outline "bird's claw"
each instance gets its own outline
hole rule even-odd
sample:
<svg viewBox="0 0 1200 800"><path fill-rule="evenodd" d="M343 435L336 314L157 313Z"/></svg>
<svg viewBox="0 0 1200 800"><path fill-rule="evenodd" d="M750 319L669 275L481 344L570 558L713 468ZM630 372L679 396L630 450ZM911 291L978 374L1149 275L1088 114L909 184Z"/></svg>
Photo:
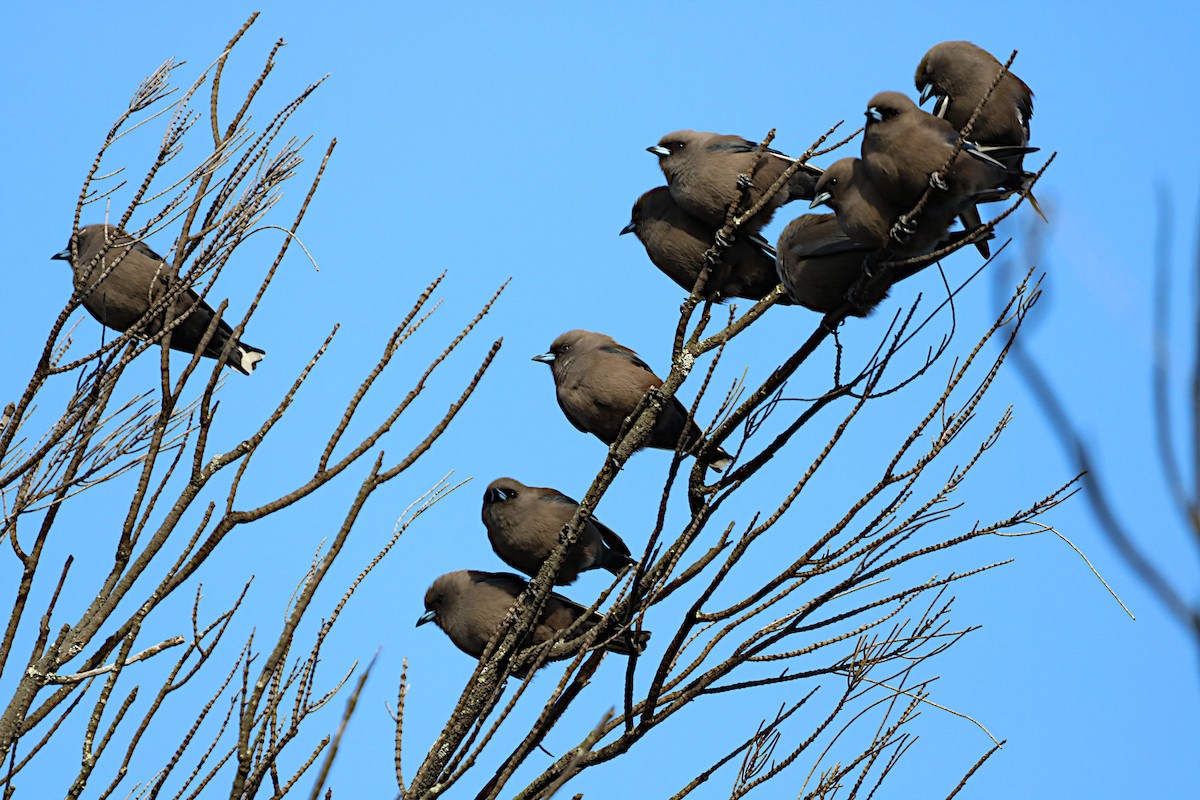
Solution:
<svg viewBox="0 0 1200 800"><path fill-rule="evenodd" d="M940 171L934 171L930 177L930 185L935 188L941 191L949 191L949 187L945 175Z"/></svg>
<svg viewBox="0 0 1200 800"><path fill-rule="evenodd" d="M739 174L737 182L738 189L745 190L752 189L754 186L752 177L748 174Z"/></svg>
<svg viewBox="0 0 1200 800"><path fill-rule="evenodd" d="M722 249L728 249L734 242L720 230L718 230L715 235L715 244Z"/></svg>
<svg viewBox="0 0 1200 800"><path fill-rule="evenodd" d="M890 235L892 239L902 244L908 241L911 236L916 232L916 225L904 215L890 228Z"/></svg>

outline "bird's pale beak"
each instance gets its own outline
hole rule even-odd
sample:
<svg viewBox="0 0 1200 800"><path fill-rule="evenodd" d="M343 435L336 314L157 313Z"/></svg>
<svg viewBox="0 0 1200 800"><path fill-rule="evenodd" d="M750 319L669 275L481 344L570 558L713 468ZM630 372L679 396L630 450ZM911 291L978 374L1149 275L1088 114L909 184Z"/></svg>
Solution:
<svg viewBox="0 0 1200 800"><path fill-rule="evenodd" d="M420 616L416 624L417 627L433 621L436 619L436 611L430 609Z"/></svg>
<svg viewBox="0 0 1200 800"><path fill-rule="evenodd" d="M490 503L504 502L507 498L505 494L498 488L490 488L485 491L484 500L485 504Z"/></svg>
<svg viewBox="0 0 1200 800"><path fill-rule="evenodd" d="M664 158L670 155L671 151L667 148L660 145L657 145L646 148L646 150L660 158Z"/></svg>
<svg viewBox="0 0 1200 800"><path fill-rule="evenodd" d="M810 204L809 208L815 208L820 205L826 205L832 196L829 192L821 192L814 197Z"/></svg>
<svg viewBox="0 0 1200 800"><path fill-rule="evenodd" d="M51 256L51 260L60 260L69 261L71 256L69 248L67 248Z"/></svg>
<svg viewBox="0 0 1200 800"><path fill-rule="evenodd" d="M863 113L868 117L877 122L883 120L883 114L875 107L870 107Z"/></svg>
<svg viewBox="0 0 1200 800"><path fill-rule="evenodd" d="M930 82L920 87L919 105L925 104L929 98L933 96L935 92L935 87Z"/></svg>
<svg viewBox="0 0 1200 800"><path fill-rule="evenodd" d="M632 221L624 227L619 233L619 235L623 235L636 232L636 223Z"/></svg>
<svg viewBox="0 0 1200 800"><path fill-rule="evenodd" d="M548 364L553 364L555 360L555 357L553 353L544 353L531 358L531 360Z"/></svg>

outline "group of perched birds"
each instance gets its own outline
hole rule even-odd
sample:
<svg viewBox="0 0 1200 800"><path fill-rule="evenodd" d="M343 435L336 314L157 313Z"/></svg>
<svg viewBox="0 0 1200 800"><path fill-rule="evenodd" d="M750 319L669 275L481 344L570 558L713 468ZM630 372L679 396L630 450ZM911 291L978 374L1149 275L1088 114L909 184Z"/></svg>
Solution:
<svg viewBox="0 0 1200 800"><path fill-rule="evenodd" d="M637 354L603 333L575 329L556 338L547 352L532 359L550 365L560 409L574 426L610 445L618 439L624 423L647 391L663 383ZM494 552L509 566L533 577L559 543L562 531L577 511L579 503L555 489L529 486L508 477L492 481L483 495L482 519ZM437 577L425 595L425 611L416 624L436 622L458 648L477 658L481 656L490 638L528 582L513 573L460 570ZM601 568L618 576L636 563L623 539L593 516L586 519L575 542L567 549L555 581L558 586L572 584L581 572ZM701 430L678 399L673 396L659 413L643 446L694 454L703 440ZM557 593L550 594L532 633L530 644L541 644L569 626L581 632L603 622L603 617ZM600 643L607 651L624 654L640 651L650 638L650 632L624 630L607 637ZM730 463L732 457L719 447L709 465L718 471Z"/></svg>
<svg viewBox="0 0 1200 800"><path fill-rule="evenodd" d="M968 42L945 42L930 49L917 68L916 83L923 102L936 96L933 115L899 92L881 92L869 101L861 158L843 158L823 170L737 136L684 130L669 134L647 150L657 156L667 184L644 193L633 206L630 222L620 233L635 233L655 265L685 290L692 290L733 204L747 212L795 164L796 168L759 210L728 238L703 291L708 298L762 298L782 282L788 296L781 301L826 313L844 306L867 258L878 253L903 260L891 280L906 278L945 255L943 247L969 239L988 256L987 235L973 232L983 224L976 205L1002 200L1027 189L1033 176L1021 166L1028 148L1032 93L1018 77L1005 71L971 126L972 138L959 144L960 132L1001 73L1000 61ZM551 366L560 408L575 427L611 445L645 392L663 383L636 353L601 333L575 329L556 338L547 353L533 358ZM532 577L555 548L578 503L552 488L530 487L510 478L500 478L485 490L482 515L493 550L506 564ZM428 589L421 624L435 620L459 648L477 658L527 583L516 574L463 570L440 576ZM601 568L618 575L635 563L618 534L592 517L567 553L556 583L570 585L585 570ZM656 419L646 446L696 454L703 434L676 398ZM536 644L577 623L587 610L557 593L551 594L531 639ZM832 208L834 214L807 214L790 222L772 249L759 233L780 206L797 199ZM627 654L643 646L650 634L627 632L603 643L609 651ZM850 310L861 317L886 295L886 287ZM732 459L720 448L709 465L719 470ZM598 624L602 618L594 613L576 629ZM920 214L906 216L929 193ZM963 222L963 231L949 231L956 217Z"/></svg>
<svg viewBox="0 0 1200 800"><path fill-rule="evenodd" d="M482 519L494 551L506 564L528 575L534 576L559 542L560 533L578 510L578 503L555 489L528 486L512 478L501 478L490 483L483 496ZM438 577L425 593L425 613L418 619L417 626L435 621L458 648L479 659L492 635L528 583L515 573L459 570ZM556 585L572 584L583 570L603 569L618 576L635 563L621 537L594 517L586 519L574 544L568 549L555 581ZM531 633L530 645L546 642L563 630L577 625L579 631L600 624L604 618L556 592L550 593ZM601 645L609 651L628 655L643 649L651 634L625 630L605 639Z"/></svg>
<svg viewBox="0 0 1200 800"><path fill-rule="evenodd" d="M844 306L869 257L900 259L890 282L907 278L944 256L950 246L970 239L986 257L989 251L977 205L1004 200L1028 188L1034 176L1023 169L1023 157L1036 149L1028 147L1033 92L988 52L966 41L947 41L933 47L922 58L914 78L922 103L936 97L932 115L900 92L880 92L869 101L860 158L841 158L824 170L802 162L761 209L735 231L706 282L704 294L715 301L735 297L759 300L781 283L787 294L780 302L828 313ZM630 223L620 232L636 234L654 265L689 292L706 264L704 256L727 221L725 212L737 201L739 213L749 210L797 160L779 152L737 136L684 130L669 134L648 151L657 156L668 185L646 191L634 204ZM759 233L780 206L797 199L829 207L834 214L807 214L790 221L773 248ZM886 296L887 286L873 296L854 299L849 313L861 317ZM974 114L969 137L959 147L959 134ZM929 195L920 214L906 218L927 191ZM964 231L949 231L955 217L963 221Z"/></svg>
<svg viewBox="0 0 1200 800"><path fill-rule="evenodd" d="M966 41L936 44L921 60L914 79L922 104L934 97L932 115L900 92L880 92L869 101L860 157L839 159L824 170L740 137L687 130L666 135L651 148L668 183L640 196L622 233L635 233L653 263L681 287L690 292L707 263L704 255L718 242L720 254L703 290L707 299L761 299L782 283L787 295L779 301L827 313L850 304L850 313L863 317L887 295L886 285L870 296L849 298L869 259L898 259L890 283L909 277L968 240L988 256L987 237L977 206L1023 193L1041 214L1029 191L1033 176L1023 168L1033 107L1030 88L988 52ZM232 328L192 288L177 286L164 259L115 225L83 226L54 258L69 261L83 306L104 325L146 340L169 328L171 349L225 360L235 370L249 375L265 353L236 339ZM550 365L560 409L575 427L611 445L645 393L663 383L635 352L602 333L574 329L556 338L547 352L532 359ZM482 518L494 551L507 565L531 576L538 573L579 504L555 489L527 486L509 477L493 481L484 492ZM417 624L435 622L461 650L477 658L528 583L514 573L460 570L437 577L425 595L425 610ZM556 577L556 585L572 584L581 572L601 568L618 576L636 564L622 538L594 517L587 519ZM659 414L643 446L697 455L704 436L680 401L673 396ZM528 643L544 643L569 627L579 632L601 623L604 617L559 594L550 593ZM807 214L789 222L773 248L759 233L780 206L797 199L831 208L833 214ZM628 655L641 650L651 634L617 627L594 645ZM754 215L725 237L731 206L745 213L794 165L794 171ZM729 454L717 447L706 465L720 471L732 460ZM956 217L965 229L949 231ZM970 123L969 138L959 134Z"/></svg>

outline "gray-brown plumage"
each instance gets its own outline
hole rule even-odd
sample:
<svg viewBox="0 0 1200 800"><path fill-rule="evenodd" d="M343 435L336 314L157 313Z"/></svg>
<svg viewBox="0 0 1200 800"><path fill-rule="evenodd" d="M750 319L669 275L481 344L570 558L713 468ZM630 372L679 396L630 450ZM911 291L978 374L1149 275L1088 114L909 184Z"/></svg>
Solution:
<svg viewBox="0 0 1200 800"><path fill-rule="evenodd" d="M791 297L802 306L823 313L829 313L842 307L847 301L847 293L863 273L863 262L879 250L853 241L840 229L834 214L807 214L795 219L786 226L779 238L777 245L779 278ZM856 316L866 316L868 310L887 296L885 288L883 293L850 313Z"/></svg>
<svg viewBox="0 0 1200 800"><path fill-rule="evenodd" d="M946 41L934 46L925 54L916 70L915 81L922 105L931 97L936 97L933 114L944 119L958 131L963 128L1002 68L1002 63L985 50L967 41ZM1006 72L994 89L973 124L970 138L982 144L1026 146L1030 137L1030 121L1033 114L1033 93L1025 82L1011 72Z"/></svg>
<svg viewBox="0 0 1200 800"><path fill-rule="evenodd" d="M418 626L434 621L459 649L477 659L482 655L491 637L513 607L517 598L527 587L527 581L512 573L459 570L438 577L427 590L424 601L426 612L416 621ZM571 626L585 614L587 609L557 593L551 593L547 598L537 624L532 629L527 646L544 643ZM627 655L642 651L652 634L646 631L625 631L602 642L604 649L610 652ZM593 611L578 630L579 634L603 622L604 618Z"/></svg>
<svg viewBox="0 0 1200 800"><path fill-rule="evenodd" d="M72 266L74 287L83 293L82 304L92 316L109 328L123 332L138 323L165 294L169 289L168 267L154 251L116 226L96 224L78 230L75 258L71 252L71 244L51 258L66 261ZM216 313L195 291L186 288L172 302L173 310L169 311L161 304L152 318L145 320L136 334L140 338L151 338L167 325L177 323L171 330L170 349L194 354ZM227 365L248 376L265 354L262 350L235 340L229 353ZM218 358L233 334L231 326L221 319L202 355L211 358Z"/></svg>
<svg viewBox="0 0 1200 800"><path fill-rule="evenodd" d="M985 50L967 41L947 41L934 46L923 57L916 71L915 80L922 104L931 97L935 97L934 116L944 119L957 131L965 126L1001 69L1003 64ZM981 147L1005 147L1026 148L1030 138L1030 123L1033 113L1033 93L1025 82L1011 72L1006 71L977 115L969 137ZM1003 186L1005 192L1002 198L1025 188L1033 175L1023 170L1023 152L1016 152L999 158L1011 171ZM1030 192L1027 197L1032 208L1045 221L1045 216L1035 196Z"/></svg>
<svg viewBox="0 0 1200 800"><path fill-rule="evenodd" d="M774 182L796 160L770 148L760 160L757 154L758 144L737 136L682 130L667 135L647 150L657 156L673 197L688 213L716 229L723 227L729 206L743 195L738 176L750 174L752 186L748 201L738 204L742 212L752 206ZM777 207L795 199L812 199L816 179L822 171L805 163L771 199L760 212L740 229L742 235L755 232L768 223Z"/></svg>
<svg viewBox="0 0 1200 800"><path fill-rule="evenodd" d="M791 296L802 306L823 313L831 313L851 301L850 315L863 317L887 297L890 286L915 274L936 261L931 258L891 269L886 285L875 281L864 285L864 294L852 298L847 295L864 272L864 262L878 254L881 248L860 244L849 237L842 229L835 214L808 214L793 220L782 232L777 244L779 277ZM946 240L964 236L966 232L954 232ZM886 220L875 218L874 225L886 225ZM825 174L837 176L833 165ZM874 269L878 270L883 261L875 261ZM902 256L893 249L892 258Z"/></svg>
<svg viewBox="0 0 1200 800"><path fill-rule="evenodd" d="M930 197L932 201L917 219L915 229L910 231L903 243L891 237L891 230L901 215L912 208L898 206L885 195L867 170L862 159L844 158L832 164L818 182L817 193L811 205L825 205L835 211L838 226L852 241L869 248L889 250L899 256L914 256L930 252L946 239L957 210L943 199Z"/></svg>
<svg viewBox="0 0 1200 800"><path fill-rule="evenodd" d="M965 142L950 166L946 167L958 139L958 131L946 121L922 111L910 98L898 92L881 92L870 100L862 148L862 161L867 173L883 195L905 213L912 209L932 182L937 188L930 196L925 212L939 217L945 214L962 217L965 227L972 229L981 223L975 203L1005 198L1015 186L1020 189L1027 177L1019 167L985 153L972 142ZM1026 148L1005 148L1004 153L1024 153ZM989 255L986 245L980 241L977 245L984 256Z"/></svg>
<svg viewBox="0 0 1200 800"><path fill-rule="evenodd" d="M555 489L527 486L512 478L501 478L492 482L483 495L482 518L494 551L508 565L531 576L536 574L559 542L560 534L577 510L578 503ZM574 545L568 550L556 580L557 585L572 584L581 572L593 569L604 569L618 576L635 563L627 546L615 532L593 517L585 522Z"/></svg>
<svg viewBox="0 0 1200 800"><path fill-rule="evenodd" d="M893 203L907 210L914 206L929 185L935 173L945 184L944 193L972 196L1000 188L1012 177L1010 169L969 142L965 143L944 176L940 172L946 166L958 138L958 131L949 123L922 110L908 97L898 92L889 92L875 94L868 105L866 126L862 146L862 160L867 171L882 193Z"/></svg>
<svg viewBox="0 0 1200 800"><path fill-rule="evenodd" d="M559 336L552 344L548 353L536 356L532 360L548 364L552 370L558 403L569 421L579 430L596 435L603 442L610 445L616 440L625 420L649 389L661 386L662 382L634 351L619 344L607 335L584 330L573 330ZM672 397L656 418L649 439L641 446L671 450L678 448L693 454L702 441L702 433L694 421L688 419L687 411L677 398ZM717 456L709 465L720 471L732 459L724 450L718 449Z"/></svg>
<svg viewBox="0 0 1200 800"><path fill-rule="evenodd" d="M633 205L630 222L620 234L634 233L644 246L651 261L665 274L686 291L691 291L704 265L704 253L713 246L717 229L690 215L675 201L667 187L658 187L643 194ZM770 246L755 234L745 235L740 234L722 253L721 263L711 271L704 290L704 296L719 301L732 297L738 297L756 300L761 299L777 285L775 262ZM791 304L785 298L781 304Z"/></svg>

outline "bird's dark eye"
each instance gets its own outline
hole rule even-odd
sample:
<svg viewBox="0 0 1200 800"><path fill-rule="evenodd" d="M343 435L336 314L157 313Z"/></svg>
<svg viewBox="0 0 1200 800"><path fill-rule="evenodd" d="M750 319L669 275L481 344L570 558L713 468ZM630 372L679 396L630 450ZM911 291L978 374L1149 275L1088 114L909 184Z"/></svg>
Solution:
<svg viewBox="0 0 1200 800"><path fill-rule="evenodd" d="M678 141L670 143L670 148L676 151L681 151L685 149L686 143L682 141Z"/></svg>
<svg viewBox="0 0 1200 800"><path fill-rule="evenodd" d="M570 344L561 344L558 350L559 353L564 353L570 350L571 346Z"/></svg>
<svg viewBox="0 0 1200 800"><path fill-rule="evenodd" d="M513 489L501 489L502 494L509 500L514 499L518 496L518 492Z"/></svg>

